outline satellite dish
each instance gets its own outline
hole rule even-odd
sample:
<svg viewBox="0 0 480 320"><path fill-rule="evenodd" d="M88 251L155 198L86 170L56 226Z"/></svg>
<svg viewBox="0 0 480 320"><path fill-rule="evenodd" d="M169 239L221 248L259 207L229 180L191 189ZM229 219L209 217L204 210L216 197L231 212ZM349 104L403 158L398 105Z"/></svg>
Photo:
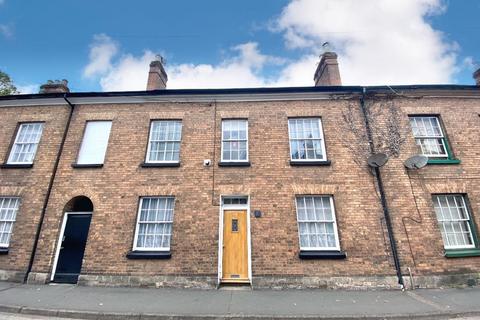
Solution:
<svg viewBox="0 0 480 320"><path fill-rule="evenodd" d="M424 155L416 155L407 159L404 163L405 167L406 167L409 169L419 169L427 165L428 159L429 158Z"/></svg>
<svg viewBox="0 0 480 320"><path fill-rule="evenodd" d="M386 154L382 153L376 153L378 154L371 155L367 160L368 165L373 168L376 168L381 167L386 164L388 160L388 156Z"/></svg>

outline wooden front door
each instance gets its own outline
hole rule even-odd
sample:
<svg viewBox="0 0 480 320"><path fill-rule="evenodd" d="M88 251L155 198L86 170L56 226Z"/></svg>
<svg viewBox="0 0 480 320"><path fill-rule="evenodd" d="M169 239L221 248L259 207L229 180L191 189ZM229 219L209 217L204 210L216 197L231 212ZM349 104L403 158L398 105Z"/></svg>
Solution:
<svg viewBox="0 0 480 320"><path fill-rule="evenodd" d="M224 217L223 240L222 278L222 282L235 283L249 282L248 275L248 257L247 234L247 210L224 210Z"/></svg>

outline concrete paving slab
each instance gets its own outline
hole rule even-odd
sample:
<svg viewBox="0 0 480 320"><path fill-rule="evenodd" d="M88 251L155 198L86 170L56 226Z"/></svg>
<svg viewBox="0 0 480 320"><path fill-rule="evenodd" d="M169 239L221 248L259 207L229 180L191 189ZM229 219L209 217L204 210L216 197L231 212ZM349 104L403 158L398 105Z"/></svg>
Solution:
<svg viewBox="0 0 480 320"><path fill-rule="evenodd" d="M172 319L171 314L179 319L210 319L215 318L242 319L293 318L304 317L356 319L361 318L373 318L378 319L389 318L403 319L423 317L425 319L447 319L451 316L473 316L480 315L480 288L462 289L399 291L366 291L316 290L208 290L87 287L70 285L9 285L0 282L4 290L0 290L0 311L5 311L38 315L73 317L78 318L83 315L86 319Z"/></svg>
<svg viewBox="0 0 480 320"><path fill-rule="evenodd" d="M410 297L398 291L331 291L307 290L285 291L266 291L262 290L249 293L245 292L234 292L230 309L231 314L250 314L269 315L273 314L292 315L366 315L371 314L372 310L376 310L377 314L385 315L392 314L406 314L429 313L438 312L438 309L426 304L419 303L415 301Z"/></svg>
<svg viewBox="0 0 480 320"><path fill-rule="evenodd" d="M480 311L480 290L477 288L465 288L461 289L425 289L415 290L416 294L438 304L445 306L454 311L470 310L473 311Z"/></svg>

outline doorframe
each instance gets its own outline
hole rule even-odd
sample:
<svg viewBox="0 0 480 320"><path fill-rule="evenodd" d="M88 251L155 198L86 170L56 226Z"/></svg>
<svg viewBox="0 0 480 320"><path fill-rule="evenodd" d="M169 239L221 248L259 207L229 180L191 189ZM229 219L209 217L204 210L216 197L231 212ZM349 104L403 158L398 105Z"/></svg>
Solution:
<svg viewBox="0 0 480 320"><path fill-rule="evenodd" d="M251 243L250 220L250 195L221 195L220 198L219 219L219 230L218 263L218 269L217 286L221 284L222 275L223 269L223 246L224 212L226 210L245 210L247 217L247 259L248 279L251 285L252 281L251 254ZM230 198L232 197L247 198L247 204L225 205L223 203L223 198Z"/></svg>
<svg viewBox="0 0 480 320"><path fill-rule="evenodd" d="M65 212L64 215L62 222L60 233L58 238L57 241L53 265L50 278L50 281L53 281L56 271L60 250L61 245L64 234L65 229L69 214L70 215L75 215L84 214L82 215L88 214L92 216L93 212ZM87 239L88 241L88 236Z"/></svg>

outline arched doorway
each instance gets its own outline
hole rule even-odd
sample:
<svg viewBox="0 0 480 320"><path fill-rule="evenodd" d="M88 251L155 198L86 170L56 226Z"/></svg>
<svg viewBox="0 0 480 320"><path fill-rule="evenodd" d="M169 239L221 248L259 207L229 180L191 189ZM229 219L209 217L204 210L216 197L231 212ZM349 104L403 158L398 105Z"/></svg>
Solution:
<svg viewBox="0 0 480 320"><path fill-rule="evenodd" d="M77 283L80 273L91 219L93 211L93 204L89 198L84 196L78 196L71 199L65 206L64 211L65 213L63 219L54 262L51 280L58 283Z"/></svg>

